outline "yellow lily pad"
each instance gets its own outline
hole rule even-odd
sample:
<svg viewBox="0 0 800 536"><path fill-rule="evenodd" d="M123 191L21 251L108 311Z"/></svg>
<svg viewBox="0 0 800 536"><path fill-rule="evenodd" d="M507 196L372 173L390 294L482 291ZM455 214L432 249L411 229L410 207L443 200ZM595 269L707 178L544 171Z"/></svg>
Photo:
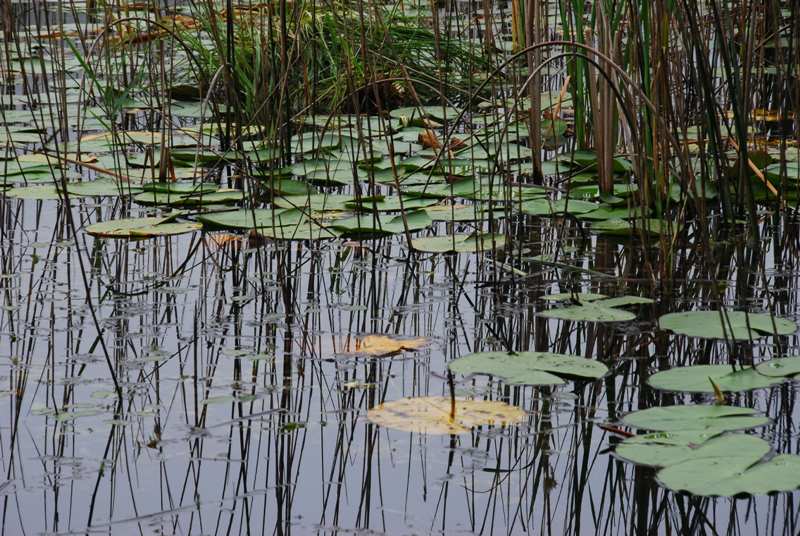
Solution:
<svg viewBox="0 0 800 536"><path fill-rule="evenodd" d="M428 344L428 339L423 337L401 339L383 335L368 335L356 341L356 353L362 354L374 357L384 357L394 355L404 351L416 351Z"/></svg>
<svg viewBox="0 0 800 536"><path fill-rule="evenodd" d="M527 415L522 409L499 401L456 399L455 417L451 419L451 399L447 397L415 397L401 399L381 404L367 411L369 421L380 426L408 432L433 435L469 433L472 428L485 425L502 426L523 422Z"/></svg>

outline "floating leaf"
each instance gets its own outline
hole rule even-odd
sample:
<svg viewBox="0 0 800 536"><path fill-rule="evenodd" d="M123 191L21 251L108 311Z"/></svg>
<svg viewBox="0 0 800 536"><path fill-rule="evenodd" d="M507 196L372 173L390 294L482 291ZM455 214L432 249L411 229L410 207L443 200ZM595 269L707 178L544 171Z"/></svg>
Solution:
<svg viewBox="0 0 800 536"><path fill-rule="evenodd" d="M102 179L92 181L72 182L67 183L67 190L69 194L73 195L93 197L112 197L135 194L141 191L140 187L134 186L128 183L120 183L114 180Z"/></svg>
<svg viewBox="0 0 800 536"><path fill-rule="evenodd" d="M353 196L336 194L313 194L305 195L289 195L282 197L276 197L273 201L276 207L285 208L298 208L307 211L339 211L347 209L347 204L354 199Z"/></svg>
<svg viewBox="0 0 800 536"><path fill-rule="evenodd" d="M668 235L680 230L680 225L675 222L650 218L646 219L634 219L628 220L616 218L610 218L600 221L596 221L591 224L590 230L595 233L619 236L635 236L642 232L651 235Z"/></svg>
<svg viewBox="0 0 800 536"><path fill-rule="evenodd" d="M140 204L148 206L150 205L178 207L192 207L206 205L235 203L244 200L244 191L233 189L222 189L210 192L193 194L181 194L170 192L145 191L135 196L134 201Z"/></svg>
<svg viewBox="0 0 800 536"><path fill-rule="evenodd" d="M622 417L622 423L629 426L642 429L656 431L688 431L703 432L712 435L727 431L735 431L753 428L769 424L769 419L750 408L715 405L674 405L672 406L654 407L630 413Z"/></svg>
<svg viewBox="0 0 800 536"><path fill-rule="evenodd" d="M595 210L577 215L578 219L585 220L595 220L599 221L604 220L625 220L633 218L642 218L642 211L641 207L613 207L609 205L603 205Z"/></svg>
<svg viewBox="0 0 800 536"><path fill-rule="evenodd" d="M486 425L503 426L522 422L526 417L526 413L517 407L498 401L456 399L455 416L451 420L451 399L447 397L418 397L414 398L405 398L381 404L369 410L368 418L372 423L385 427L413 433L428 434L459 434L468 433L473 427Z"/></svg>
<svg viewBox="0 0 800 536"><path fill-rule="evenodd" d="M462 222L483 221L491 219L498 219L505 218L506 214L503 210L497 209L492 210L488 206L476 205L447 205L444 204L440 205L426 207L425 210L434 221Z"/></svg>
<svg viewBox="0 0 800 536"><path fill-rule="evenodd" d="M699 462L732 456L749 456L756 462L771 451L770 444L762 439L755 436L743 434L734 434L716 435L712 433L694 431L690 432L659 432L627 438L615 447L615 454L622 459L637 464L655 467L667 467L687 461Z"/></svg>
<svg viewBox="0 0 800 536"><path fill-rule="evenodd" d="M664 486L675 491L683 491L702 496L716 496L759 495L783 491L792 491L800 487L800 456L790 455L779 455L767 461L759 462L758 451L733 451L729 455L713 458L693 459L663 468L657 475L658 481Z"/></svg>
<svg viewBox="0 0 800 536"><path fill-rule="evenodd" d="M570 199L562 199L552 200L543 198L524 202L521 205L521 209L524 213L537 216L555 216L565 214L582 214L594 211L600 206L598 204L585 201Z"/></svg>
<svg viewBox="0 0 800 536"><path fill-rule="evenodd" d="M763 375L771 377L794 377L800 374L800 357L789 357L785 358L779 358L765 361L756 366L756 370Z"/></svg>
<svg viewBox="0 0 800 536"><path fill-rule="evenodd" d="M745 340L756 339L770 334L783 335L792 335L797 329L796 324L790 320L773 316L765 313L749 313L741 311L691 311L663 315L659 319L659 327L683 335L714 339L723 339L727 337L731 339Z"/></svg>
<svg viewBox="0 0 800 536"><path fill-rule="evenodd" d="M648 381L649 385L655 389L680 392L701 393L713 393L715 383L722 392L732 392L745 391L772 386L783 381L783 378L776 378L763 375L753 368L738 369L733 373L731 365L695 365L686 367L678 367L657 373L650 377Z"/></svg>
<svg viewBox="0 0 800 536"><path fill-rule="evenodd" d="M7 197L12 198L32 200L57 200L61 197L57 188L52 184L47 185L25 186L13 187L2 193Z"/></svg>
<svg viewBox="0 0 800 536"><path fill-rule="evenodd" d="M277 240L290 240L294 241L301 240L321 240L337 238L342 234L339 231L323 226L311 219L307 219L294 225L289 225L259 228L258 233L262 236Z"/></svg>
<svg viewBox="0 0 800 536"><path fill-rule="evenodd" d="M467 234L427 237L412 239L411 244L411 248L418 251L430 253L453 253L470 252L474 253L496 249L501 249L505 244L505 236L497 234L485 233L474 233L472 234Z"/></svg>
<svg viewBox="0 0 800 536"><path fill-rule="evenodd" d="M652 303L652 299L633 296L623 296L615 298L600 299L600 295L586 294L580 295L561 294L548 296L548 299L552 301L554 296L563 296L571 301L576 300L580 303L566 307L550 309L539 313L539 315L548 318L576 321L607 322L618 322L634 320L637 316L630 312L617 308L628 305ZM582 301L580 296L584 297Z"/></svg>
<svg viewBox="0 0 800 536"><path fill-rule="evenodd" d="M415 351L420 349L427 345L429 341L425 337L407 338L399 338L391 336L381 335L369 335L356 340L356 353L367 355L374 357L384 357L394 355L406 351Z"/></svg>
<svg viewBox="0 0 800 536"><path fill-rule="evenodd" d="M305 215L301 210L293 209L242 209L233 211L217 212L198 215L197 220L211 227L234 229L255 229L279 227L291 225L293 226L306 219Z"/></svg>
<svg viewBox="0 0 800 536"><path fill-rule="evenodd" d="M431 226L432 220L423 209L405 214L405 218L401 215L395 216L385 221L380 212L366 213L359 213L354 216L332 222L329 227L338 231L344 236L358 238L381 237L405 232L407 223L409 233Z"/></svg>
<svg viewBox="0 0 800 536"><path fill-rule="evenodd" d="M769 180L779 184L784 177L789 181L800 181L800 163L796 162L788 162L784 163L778 163L767 166L764 170L764 176ZM785 173L781 170L784 165L785 167Z"/></svg>
<svg viewBox="0 0 800 536"><path fill-rule="evenodd" d="M175 216L149 217L114 220L92 224L85 229L91 235L104 238L145 238L176 235L195 231L202 228L202 224L189 222L173 222Z"/></svg>
<svg viewBox="0 0 800 536"><path fill-rule="evenodd" d="M411 210L427 207L436 203L436 200L431 198L409 197L393 196L395 197L377 199L361 198L362 199L354 198L346 203L346 208L357 210L390 212L389 211Z"/></svg>
<svg viewBox="0 0 800 536"><path fill-rule="evenodd" d="M545 352L521 352L517 353L495 352L482 352L470 354L452 361L447 366L454 372L465 375L474 374L485 374L499 377L509 384L540 385L559 385L564 383L563 378L599 379L608 373L608 368L600 362L571 355Z"/></svg>
<svg viewBox="0 0 800 536"><path fill-rule="evenodd" d="M567 292L563 293L556 293L543 296L542 299L546 301L565 301L582 303L595 301L607 298L605 295L593 293L570 293Z"/></svg>

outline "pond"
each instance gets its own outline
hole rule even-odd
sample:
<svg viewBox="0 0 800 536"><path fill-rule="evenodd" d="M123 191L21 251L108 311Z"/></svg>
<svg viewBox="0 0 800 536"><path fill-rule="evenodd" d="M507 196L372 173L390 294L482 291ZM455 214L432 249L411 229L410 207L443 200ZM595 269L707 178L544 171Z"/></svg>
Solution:
<svg viewBox="0 0 800 536"><path fill-rule="evenodd" d="M2 50L0 234L0 449L3 534L798 534L800 473L798 318L798 151L789 98L777 119L749 109L747 134L725 133L725 151L710 148L721 134L688 110L643 134L655 93L627 95L641 108L633 122L620 103L608 117L597 102L613 103L613 90L585 66L551 52L531 99L528 57L522 10L538 5L539 37L573 41L564 17L584 20L603 40L612 26L566 2L379 5L359 23L357 5L317 6L313 3L236 4L80 3L54 1L5 3ZM623 24L625 39L592 52L620 59L634 37ZM700 97L681 94L672 102L702 109ZM778 45L767 62L786 67ZM731 73L714 72L715 83L731 82ZM783 74L756 74L765 85ZM498 40L491 54L482 49L487 39ZM698 43L685 35L680 51ZM782 93L763 90L769 104ZM729 129L728 112L714 117ZM386 65L381 84L369 82ZM628 77L644 75L624 63ZM731 107L732 88L719 105Z"/></svg>

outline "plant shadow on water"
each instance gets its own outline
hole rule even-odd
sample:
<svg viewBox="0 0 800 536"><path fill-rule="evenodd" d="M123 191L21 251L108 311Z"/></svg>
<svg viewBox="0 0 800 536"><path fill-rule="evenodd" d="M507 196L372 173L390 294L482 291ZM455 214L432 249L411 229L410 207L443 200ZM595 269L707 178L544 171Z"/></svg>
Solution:
<svg viewBox="0 0 800 536"><path fill-rule="evenodd" d="M654 2L655 15L633 3L540 2L416 4L216 3L8 2L3 4L0 193L0 365L2 534L796 534L800 531L797 337L798 175L792 54L797 19L793 3L745 1L741 11L770 14L739 33L759 65L739 65L721 35L735 17L709 0L694 15L668 2ZM744 110L741 97L755 88L758 108ZM642 35L620 20L642 21Z"/></svg>

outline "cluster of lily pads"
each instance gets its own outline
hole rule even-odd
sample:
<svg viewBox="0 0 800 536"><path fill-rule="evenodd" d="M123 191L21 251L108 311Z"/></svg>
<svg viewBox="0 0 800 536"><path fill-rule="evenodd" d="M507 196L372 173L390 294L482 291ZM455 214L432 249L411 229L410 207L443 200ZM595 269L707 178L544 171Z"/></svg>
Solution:
<svg viewBox="0 0 800 536"><path fill-rule="evenodd" d="M613 196L601 196L593 179L597 158L591 153L578 153L545 163L545 172L577 174L568 190L561 192L530 184L532 152L527 146L527 124L506 118L502 108L482 107L468 113L453 107L428 106L395 109L387 117L344 115L311 115L298 124L287 151L256 132L246 132L236 150L220 151L221 142L207 129L182 129L165 139L159 131L101 131L85 135L78 143L42 144L42 133L26 127L11 125L1 141L8 148L0 164L4 197L21 199L62 200L66 197L124 197L149 210L171 210L168 228L148 223L134 235L94 233L100 236L133 237L162 236L201 228L175 223L199 223L203 229L252 230L273 239L310 240L341 237L362 238L414 233L430 227L436 222L455 222L473 227L474 232L435 237L412 238L409 246L420 251L434 253L478 251L504 247L505 237L497 233L479 233L481 223L501 219L516 213L545 217L570 215L586 221L598 232L626 234L642 219L641 210L631 208L636 188L630 184L630 164L622 158L615 159L620 181ZM120 222L119 228L136 226L131 222ZM657 233L660 227L644 225ZM235 187L221 187L224 181Z"/></svg>
<svg viewBox="0 0 800 536"><path fill-rule="evenodd" d="M751 409L719 405L683 405L653 408L632 413L622 419L622 425L649 431L645 434L628 437L615 448L618 458L638 464L658 468L657 479L664 487L697 495L728 496L789 491L800 487L800 455L774 455L768 442L756 436L735 432L766 425L770 420ZM528 417L520 408L499 401L458 399L445 397L413 397L386 402L371 409L367 417L375 424L405 431L426 434L461 434L483 425L507 426L522 422ZM569 380L594 381L607 375L609 370L605 363L572 355L546 352L473 352L448 363L449 372L466 376L488 375L509 385L558 386ZM698 365L674 368L654 374L648 382L652 388L691 393L719 393L768 387L800 375L800 357L785 357L764 361L753 367L733 367L729 365ZM771 334L786 335L794 333L798 327L792 321L763 314L728 311L694 311L663 315L659 321L660 327L682 334L712 338L753 339ZM598 294L562 294L547 295L546 301L567 303L563 307L546 310L543 315L552 318L579 321L627 321L636 317L620 307L651 303L650 299L633 296L608 297Z"/></svg>
<svg viewBox="0 0 800 536"><path fill-rule="evenodd" d="M672 490L702 496L724 496L753 495L784 491L791 491L800 487L800 456L788 454L774 455L770 444L762 438L741 432L769 424L769 419L748 408L715 405L658 406L623 416L622 423L631 427L651 431L644 434L628 437L616 446L614 454L623 460L657 469L657 479L663 486Z"/></svg>

